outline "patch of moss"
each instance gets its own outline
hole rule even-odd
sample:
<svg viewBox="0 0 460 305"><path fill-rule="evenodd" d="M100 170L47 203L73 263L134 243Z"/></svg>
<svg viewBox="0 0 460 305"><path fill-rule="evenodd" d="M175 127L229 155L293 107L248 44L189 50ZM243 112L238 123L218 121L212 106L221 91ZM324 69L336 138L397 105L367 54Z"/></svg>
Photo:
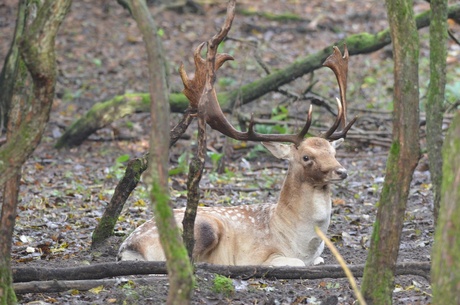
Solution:
<svg viewBox="0 0 460 305"><path fill-rule="evenodd" d="M213 291L217 293L220 293L228 297L228 296L232 295L235 291L232 280L229 278L224 276L218 275L216 275L214 279Z"/></svg>

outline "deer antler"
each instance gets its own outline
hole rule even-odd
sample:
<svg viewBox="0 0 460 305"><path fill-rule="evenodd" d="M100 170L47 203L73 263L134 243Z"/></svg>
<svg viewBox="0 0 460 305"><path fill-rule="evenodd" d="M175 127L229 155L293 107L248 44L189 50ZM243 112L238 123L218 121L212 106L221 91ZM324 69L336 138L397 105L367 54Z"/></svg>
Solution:
<svg viewBox="0 0 460 305"><path fill-rule="evenodd" d="M235 0L228 2L226 19L223 28L213 37L207 43L207 55L206 60L200 57L200 53L205 43L200 44L194 52L195 68L195 75L193 79L188 78L187 74L181 64L180 73L185 88L183 92L189 100L191 107L198 110L198 115L205 119L205 120L210 127L233 139L245 141L260 141L287 142L294 143L297 148L303 140L308 131L311 124L312 110L311 104L308 111L306 123L300 132L296 134L260 134L254 131L254 122L252 116L247 132L241 132L235 129L227 119L222 110L218 102L217 95L214 86L217 69L221 67L224 62L228 60L233 60L233 57L227 54L217 54L217 47L227 35L231 27L235 13ZM333 140L345 137L347 132L356 120L356 117L346 126L346 99L345 101L348 61L348 52L345 45L345 54L343 57L337 47L334 47L334 53L326 59L324 65L330 67L336 75L339 86L341 100L337 99L338 105L338 114L336 120L333 125L322 137L328 139ZM342 131L334 135L334 132L342 122Z"/></svg>
<svg viewBox="0 0 460 305"><path fill-rule="evenodd" d="M235 14L235 1L229 1L226 19L223 28L213 37L207 43L207 55L206 60L201 58L200 53L205 43L200 44L196 49L194 53L195 65L195 75L193 79L189 79L182 65L180 69L180 74L185 87L183 92L189 100L191 108L198 108L198 115L203 116L210 127L233 139L245 141L265 141L290 142L298 146L301 142L307 133L311 123L311 116L312 110L311 105L309 110L306 123L302 130L296 135L266 134L259 134L254 131L254 121L251 119L247 132L240 132L234 128L223 113L218 101L214 86L216 70L226 61L234 58L227 54L217 54L217 48L221 41L225 38L229 31Z"/></svg>
<svg viewBox="0 0 460 305"><path fill-rule="evenodd" d="M323 64L323 66L329 67L333 71L336 76L339 87L340 93L340 99L341 100L337 99L338 113L335 121L331 128L320 137L322 137L327 139L334 140L341 138L345 138L348 131L358 118L356 116L347 126L346 121L346 91L347 83L348 61L349 55L348 50L346 45L344 45L344 53L343 57L338 47L334 46L333 49L333 53L327 58ZM335 134L334 133L340 124L342 129L339 133Z"/></svg>
<svg viewBox="0 0 460 305"><path fill-rule="evenodd" d="M191 108L196 109L198 108L198 104L204 89L206 81L206 60L202 58L200 54L205 43L204 41L196 48L194 53L195 71L195 75L193 78L189 78L182 63L180 67L179 71L184 87L183 93L187 97L190 102ZM221 53L216 55L216 61L215 65L217 70L228 60L233 60L234 58L230 55L225 53Z"/></svg>

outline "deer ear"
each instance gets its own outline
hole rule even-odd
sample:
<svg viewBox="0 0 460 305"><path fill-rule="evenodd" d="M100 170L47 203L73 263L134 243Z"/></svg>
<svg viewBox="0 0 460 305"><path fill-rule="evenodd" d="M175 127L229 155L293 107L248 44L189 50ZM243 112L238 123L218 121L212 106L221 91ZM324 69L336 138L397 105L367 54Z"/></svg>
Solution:
<svg viewBox="0 0 460 305"><path fill-rule="evenodd" d="M331 145L335 148L339 147L344 141L344 139L342 138L339 139L331 142Z"/></svg>
<svg viewBox="0 0 460 305"><path fill-rule="evenodd" d="M271 152L276 158L283 159L289 159L291 155L291 145L282 144L277 142L262 142L263 146Z"/></svg>

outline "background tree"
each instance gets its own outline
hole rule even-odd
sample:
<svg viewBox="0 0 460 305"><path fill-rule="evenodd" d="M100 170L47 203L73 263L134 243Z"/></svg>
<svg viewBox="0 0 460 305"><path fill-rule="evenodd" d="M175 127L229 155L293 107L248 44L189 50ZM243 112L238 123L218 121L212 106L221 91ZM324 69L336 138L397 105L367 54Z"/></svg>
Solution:
<svg viewBox="0 0 460 305"><path fill-rule="evenodd" d="M190 302L194 279L192 267L188 257L187 251L182 241L181 235L176 223L170 203L168 179L169 146L170 142L169 103L169 90L166 79L165 61L160 39L157 33L157 28L144 0L132 0L126 1L143 37L147 52L150 86L151 109L152 127L150 137L149 164L145 179L149 189L150 197L161 243L166 256L169 280L170 284L167 304L186 304Z"/></svg>
<svg viewBox="0 0 460 305"><path fill-rule="evenodd" d="M10 55L6 67L9 71L2 72L2 76L13 71L8 77L15 77L13 81L9 82L13 87L9 95L3 95L2 103L8 111L7 140L0 148L0 186L3 190L3 199L0 228L0 300L2 304L14 304L16 300L11 284L10 258L12 239L17 207L21 167L39 143L49 118L50 109L54 98L56 78L55 39L58 30L70 7L71 0L46 1L41 4L35 1L24 0L19 3L18 15L15 38L12 44ZM31 13L37 10L36 17ZM15 49L19 50L19 56Z"/></svg>
<svg viewBox="0 0 460 305"><path fill-rule="evenodd" d="M433 304L460 304L460 195L460 111L457 114L452 122L444 144L443 153L443 159L444 161L442 173L441 204L433 249L432 274L433 300Z"/></svg>
<svg viewBox="0 0 460 305"><path fill-rule="evenodd" d="M392 144L387 162L385 180L380 198L376 221L374 227L362 285L363 295L370 304L391 304L394 285L394 271L399 249L400 240L412 175L418 161L420 152L419 141L419 103L418 70L419 40L414 17L412 0L386 0L388 18L393 45L394 69L394 104L393 121Z"/></svg>
<svg viewBox="0 0 460 305"><path fill-rule="evenodd" d="M431 0L430 3L432 9L430 29L430 84L428 90L426 109L426 122L427 146L432 184L434 193L434 216L435 224L438 217L440 201L440 195L442 180L442 165L443 159L438 156L441 150L443 141L442 129L444 106L446 75L447 39L448 35L447 16L447 0Z"/></svg>

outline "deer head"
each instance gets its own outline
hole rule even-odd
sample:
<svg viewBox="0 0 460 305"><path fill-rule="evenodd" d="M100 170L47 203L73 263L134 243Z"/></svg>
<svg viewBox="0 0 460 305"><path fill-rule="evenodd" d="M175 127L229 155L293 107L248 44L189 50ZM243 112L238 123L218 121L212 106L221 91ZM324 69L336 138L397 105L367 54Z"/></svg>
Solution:
<svg viewBox="0 0 460 305"><path fill-rule="evenodd" d="M330 142L324 139L316 137L311 137L302 141L298 148L293 145L288 145L276 142L261 142L276 158L288 160L290 165L290 172L294 177L295 180L314 186L325 186L342 180L348 177L346 169L335 159L336 148L344 141L340 139Z"/></svg>

